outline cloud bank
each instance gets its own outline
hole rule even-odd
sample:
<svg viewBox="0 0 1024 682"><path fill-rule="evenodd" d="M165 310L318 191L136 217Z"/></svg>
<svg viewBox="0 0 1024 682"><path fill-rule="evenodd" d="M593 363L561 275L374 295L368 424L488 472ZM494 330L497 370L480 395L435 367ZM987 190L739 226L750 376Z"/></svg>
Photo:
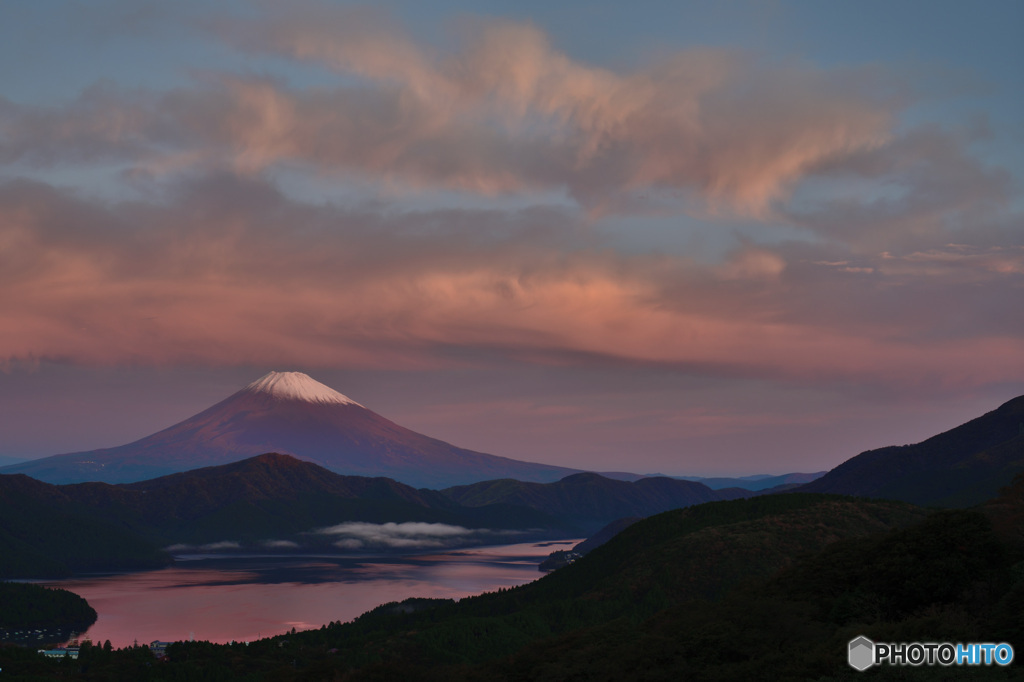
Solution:
<svg viewBox="0 0 1024 682"><path fill-rule="evenodd" d="M763 63L757 56L729 50L691 49L631 72L619 73L577 61L555 48L544 33L533 25L496 20L475 22L450 51L432 50L368 11L306 6L304 11L272 12L252 21L233 19L218 26L221 37L242 50L307 62L333 70L344 85L301 88L270 78L208 72L193 89L164 92L125 92L104 84L93 87L63 109L42 109L0 100L0 160L42 166L66 163L129 162L139 170L160 173L196 166L227 167L252 175L284 162L327 174L354 174L416 186L449 188L487 195L545 190L565 192L592 213L630 211L656 198L678 204L678 197L701 198L713 208L761 215L815 167L879 147L891 137L891 125L899 100L885 75L872 70L821 70L804 63Z"/></svg>
<svg viewBox="0 0 1024 682"><path fill-rule="evenodd" d="M559 241L556 228L577 220L560 209L532 209L515 212L448 210L412 214L364 211L296 203L265 182L221 175L179 185L170 203L104 205L47 186L21 181L0 185L0 242L2 246L0 356L6 362L52 361L99 365L126 363L407 367L459 366L459 352L473 350L508 360L548 363L636 362L688 367L696 371L814 381L873 381L895 384L933 382L976 385L1021 373L1023 320L1004 312L1024 284L1024 246L943 244L927 248L861 253L831 244L738 245L723 263L702 263L684 256L621 254L583 244L570 248Z"/></svg>
<svg viewBox="0 0 1024 682"><path fill-rule="evenodd" d="M560 50L534 25L500 21L468 21L450 47L431 46L372 12L305 4L286 13L263 7L246 18L204 23L222 44L250 55L329 73L314 86L284 77L204 71L186 88L129 91L101 83L63 104L40 106L0 101L0 367L46 362L88 365L217 365L386 368L465 367L479 362L602 366L639 363L710 375L829 385L874 384L903 390L977 386L1024 378L1024 320L1011 311L1024 293L1024 246L1014 178L971 154L978 131L907 125L900 118L910 90L880 67L826 69L724 49L687 49L625 71L591 65ZM640 251L614 247L601 231L643 231L629 220L652 215L675 219L717 236L739 220L752 227L714 258L683 248ZM309 201L288 188L318 183L372 189L353 201ZM85 167L118 186L113 194L69 188L58 179Z"/></svg>
<svg viewBox="0 0 1024 682"><path fill-rule="evenodd" d="M377 524L362 522L346 522L341 524L317 530L317 534L338 537L332 544L343 549L424 549L450 547L487 537L514 534L516 531L493 531L485 529L470 529L459 526L439 523L411 522Z"/></svg>

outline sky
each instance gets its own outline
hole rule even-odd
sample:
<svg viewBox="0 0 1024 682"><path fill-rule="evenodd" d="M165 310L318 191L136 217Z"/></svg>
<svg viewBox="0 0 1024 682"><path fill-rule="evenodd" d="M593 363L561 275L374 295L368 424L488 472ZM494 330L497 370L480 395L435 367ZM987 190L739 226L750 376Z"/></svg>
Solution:
<svg viewBox="0 0 1024 682"><path fill-rule="evenodd" d="M795 1L478 2L183 2L43 0L0 5L0 456L28 458L125 444L191 416L270 371L302 371L405 427L481 452L584 469L710 476L826 470L866 449L918 441L976 417L1024 391L1024 4L1014 1L799 2Z"/></svg>

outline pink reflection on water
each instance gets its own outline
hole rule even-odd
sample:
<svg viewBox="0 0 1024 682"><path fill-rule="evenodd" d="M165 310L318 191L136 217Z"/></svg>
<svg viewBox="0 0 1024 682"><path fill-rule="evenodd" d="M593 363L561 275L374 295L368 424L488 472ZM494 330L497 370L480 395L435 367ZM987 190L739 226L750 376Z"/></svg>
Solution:
<svg viewBox="0 0 1024 682"><path fill-rule="evenodd" d="M227 559L221 557L181 561L173 567L155 571L71 579L46 584L68 589L86 598L100 616L86 634L96 643L110 640L116 648L156 640L181 640L191 638L216 642L245 641L291 631L315 628L332 621L347 621L383 603L414 597L459 598L526 583L541 577L536 565L552 551L569 548L579 540L568 540L556 543L531 543L466 549L411 557L344 558L332 557L254 557Z"/></svg>

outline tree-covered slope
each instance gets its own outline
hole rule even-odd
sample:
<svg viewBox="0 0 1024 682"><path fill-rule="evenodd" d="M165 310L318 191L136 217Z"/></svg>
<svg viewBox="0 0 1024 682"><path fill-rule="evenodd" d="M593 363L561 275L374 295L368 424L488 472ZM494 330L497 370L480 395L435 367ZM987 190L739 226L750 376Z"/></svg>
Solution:
<svg viewBox="0 0 1024 682"><path fill-rule="evenodd" d="M62 492L59 487L40 482L23 475L0 476L0 578L59 577L78 572L156 568L170 563L170 557L159 549L158 543L138 533L116 517L89 509Z"/></svg>
<svg viewBox="0 0 1024 682"><path fill-rule="evenodd" d="M765 582L737 586L718 599L674 605L641 622L625 617L529 646L508 659L465 670L461 679L515 680L520 679L697 679L713 681L798 679L827 681L864 679L846 663L846 643L862 634L877 642L1008 642L1019 652L1024 644L1024 556L1018 543L994 524L990 509L942 511L910 527L867 536L843 539L787 567ZM903 667L871 669L870 674L887 679L916 680L1020 680L1019 660L1011 667Z"/></svg>
<svg viewBox="0 0 1024 682"><path fill-rule="evenodd" d="M91 625L97 619L97 613L84 598L67 590L51 588L27 583L0 582L0 629L61 627L67 625Z"/></svg>

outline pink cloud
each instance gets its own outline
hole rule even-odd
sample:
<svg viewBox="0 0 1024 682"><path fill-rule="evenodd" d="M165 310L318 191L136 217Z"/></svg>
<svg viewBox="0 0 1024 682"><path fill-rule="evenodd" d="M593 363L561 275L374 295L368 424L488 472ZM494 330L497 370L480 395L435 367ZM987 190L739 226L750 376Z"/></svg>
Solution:
<svg viewBox="0 0 1024 682"><path fill-rule="evenodd" d="M504 21L471 23L458 48L445 53L419 44L397 29L367 13L305 6L299 11L220 28L223 38L244 49L319 63L340 73L338 87L297 89L273 79L205 74L193 88L157 93L125 92L99 85L62 108L41 109L0 102L0 158L44 165L119 159L153 171L229 167L252 175L281 163L327 174L355 174L414 186L448 188L487 194L545 191L566 192L593 214L636 210L651 203L651 194L683 211L682 198L700 197L709 208L763 216L805 176L824 164L879 147L888 140L897 104L883 96L885 77L842 70L823 71L799 63L763 63L744 53L699 49L680 52L627 73L583 63L558 50L537 27Z"/></svg>
<svg viewBox="0 0 1024 682"><path fill-rule="evenodd" d="M822 258L810 268L795 253L744 246L722 265L702 265L682 258L616 255L582 249L573 251L509 235L496 242L487 235L487 221L510 219L505 214L473 213L468 227L417 239L401 228L401 218L293 204L266 186L221 177L183 188L175 205L96 205L44 187L15 183L0 190L1 291L0 360L48 359L85 364L206 364L347 367L430 367L460 362L444 349L479 349L533 362L630 362L692 367L701 372L813 382L866 382L910 386L925 382L971 386L1024 376L1024 338L1001 316L974 311L971 298L946 297L941 312L929 302L955 285L931 275L870 273L873 288ZM984 291L1020 291L1020 272L988 266ZM951 335L944 325L953 310L974 320ZM923 256L911 254L907 262L917 268ZM896 308L887 316L881 300Z"/></svg>
<svg viewBox="0 0 1024 682"><path fill-rule="evenodd" d="M608 192L628 193L639 188L697 189L715 204L757 214L788 191L812 166L845 154L876 147L888 138L893 106L873 95L862 74L825 73L797 64L758 66L752 59L736 53L700 49L679 53L651 66L625 75L579 62L555 49L540 30L530 25L499 21L474 23L461 51L443 55L422 47L396 29L371 22L365 31L366 14L322 9L314 14L296 14L225 31L229 38L254 51L272 51L326 65L342 73L361 76L373 87L397 92L405 109L421 122L415 138L394 144L413 156L417 145L462 134L476 139L482 129L500 129L504 152L518 141L559 151L556 175L546 181L561 184L592 209L607 201ZM474 164L471 177L500 176L487 185L506 190L528 187L537 182L519 168L506 175L490 164ZM419 175L420 182L445 182L442 177ZM507 163L509 155L486 161ZM446 179L464 187L455 176Z"/></svg>

